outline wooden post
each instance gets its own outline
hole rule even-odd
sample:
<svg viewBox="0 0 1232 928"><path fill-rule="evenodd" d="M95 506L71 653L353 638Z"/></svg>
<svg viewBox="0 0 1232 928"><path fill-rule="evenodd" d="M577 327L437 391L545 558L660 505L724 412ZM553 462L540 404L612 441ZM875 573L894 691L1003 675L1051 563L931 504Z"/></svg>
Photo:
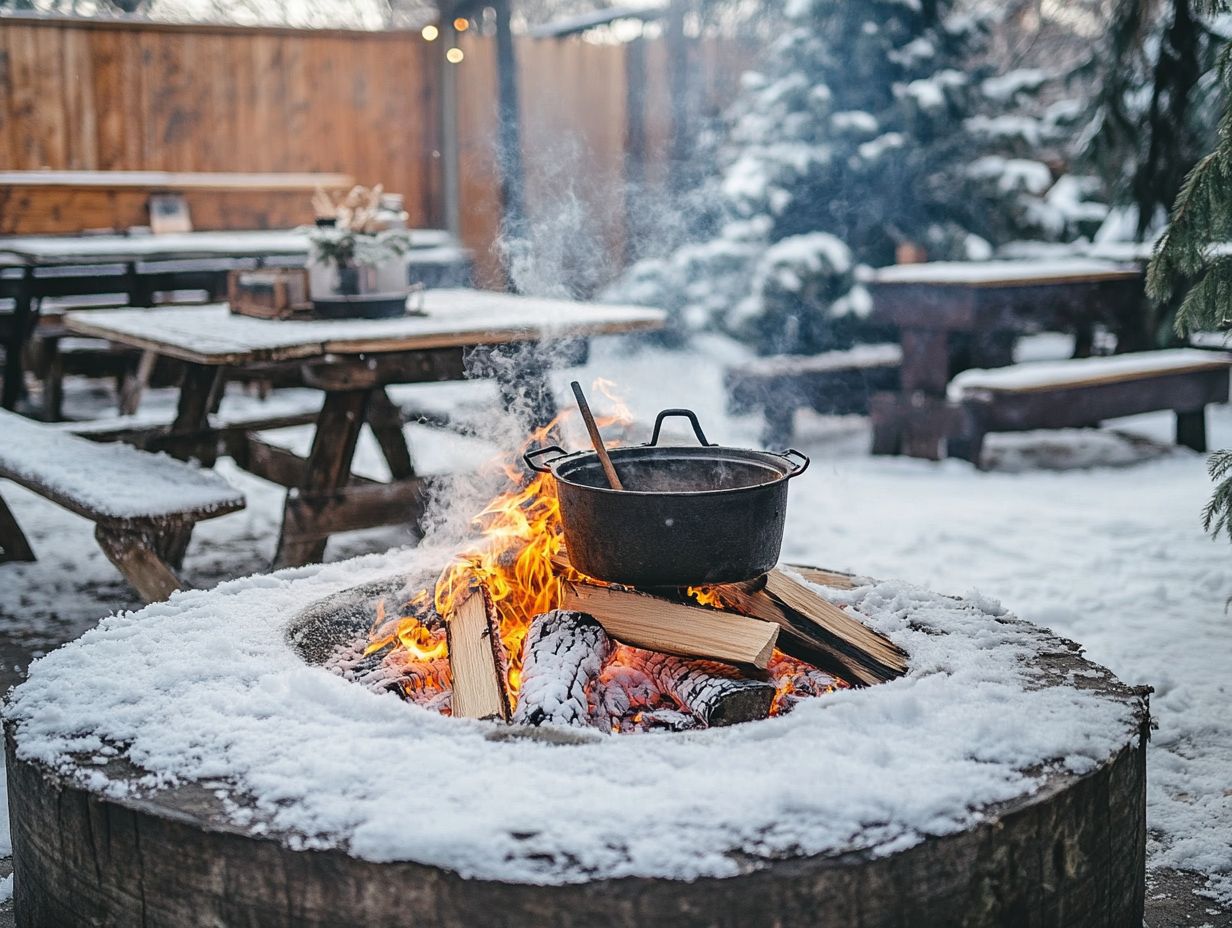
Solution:
<svg viewBox="0 0 1232 928"><path fill-rule="evenodd" d="M646 59L644 38L640 37L626 44L626 138L624 163L625 175L625 262L630 265L638 258L642 227L642 200L644 193L646 145L645 101L646 95Z"/></svg>
<svg viewBox="0 0 1232 928"><path fill-rule="evenodd" d="M689 0L671 0L668 10L666 33L668 59L667 66L672 118L668 182L672 193L679 193L687 187L685 167L688 163L691 146L689 134L689 90L688 47L684 29L684 19Z"/></svg>
<svg viewBox="0 0 1232 928"><path fill-rule="evenodd" d="M1205 406L1194 411L1176 411L1176 443L1198 452L1206 452L1207 448L1205 414Z"/></svg>
<svg viewBox="0 0 1232 928"><path fill-rule="evenodd" d="M523 235L525 222L524 179L520 125L520 108L518 98L516 57L510 19L510 0L495 0L492 5L496 19L496 33L498 80L498 153L501 184L501 198L504 232L515 236ZM511 290L514 286L507 266L504 270Z"/></svg>

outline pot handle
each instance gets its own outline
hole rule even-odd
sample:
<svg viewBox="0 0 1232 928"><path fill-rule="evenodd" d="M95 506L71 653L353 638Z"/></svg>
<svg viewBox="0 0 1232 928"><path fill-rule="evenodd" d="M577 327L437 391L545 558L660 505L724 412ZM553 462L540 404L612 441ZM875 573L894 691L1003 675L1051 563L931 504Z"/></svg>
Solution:
<svg viewBox="0 0 1232 928"><path fill-rule="evenodd" d="M791 461L793 456L799 459L802 463L798 463L795 469L786 475L788 480L799 475L806 471L811 463L809 457L795 449L788 449L780 453L780 456Z"/></svg>
<svg viewBox="0 0 1232 928"><path fill-rule="evenodd" d="M523 458L524 462L530 469L542 473L550 473L550 464L562 457L569 455L564 449L556 445L552 445L524 453ZM551 452L557 452L557 457L545 464L541 464L535 463L537 459Z"/></svg>
<svg viewBox="0 0 1232 928"><path fill-rule="evenodd" d="M647 446L656 446L658 443L661 427L664 420L669 417L684 417L689 420L696 436L702 446L710 445L701 428L695 413L689 409L679 408L664 409L659 413L656 419L651 439Z"/></svg>

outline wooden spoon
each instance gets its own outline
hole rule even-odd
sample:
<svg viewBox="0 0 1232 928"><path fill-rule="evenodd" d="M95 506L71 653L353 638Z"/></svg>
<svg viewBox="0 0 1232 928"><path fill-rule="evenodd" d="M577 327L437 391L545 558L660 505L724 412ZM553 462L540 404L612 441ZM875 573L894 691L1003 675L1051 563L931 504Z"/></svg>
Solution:
<svg viewBox="0 0 1232 928"><path fill-rule="evenodd" d="M587 401L579 382L573 381L571 386L591 439L592 445L597 453L610 486L614 490L620 491L624 489L606 449Z"/></svg>

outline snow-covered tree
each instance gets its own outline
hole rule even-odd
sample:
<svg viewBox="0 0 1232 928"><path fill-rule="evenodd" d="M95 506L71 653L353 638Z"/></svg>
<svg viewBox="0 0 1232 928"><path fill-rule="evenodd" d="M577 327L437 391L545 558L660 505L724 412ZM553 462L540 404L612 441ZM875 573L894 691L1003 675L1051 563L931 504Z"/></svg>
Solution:
<svg viewBox="0 0 1232 928"><path fill-rule="evenodd" d="M1232 241L1232 45L1225 45L1219 57L1219 71L1225 92L1225 108L1218 129L1218 139L1212 151L1201 159L1185 180L1174 205L1168 227L1159 242L1148 272L1148 293L1160 303L1171 303L1183 294L1176 316L1176 330L1182 334L1194 331L1227 331L1232 329L1232 256L1227 243ZM1226 533L1232 540L1232 449L1213 453L1208 464L1217 488L1204 513L1205 527L1214 534ZM1232 12L1230 0L1209 0L1204 7L1210 12Z"/></svg>
<svg viewBox="0 0 1232 928"><path fill-rule="evenodd" d="M1187 173L1211 145L1221 103L1221 90L1216 68L1217 48L1222 41L1220 23L1203 18L1203 5L1192 0L1117 0L1105 40L1094 50L1091 60L1078 71L1078 77L1092 79L1097 89L1089 121L1079 141L1084 156L1105 183L1114 202L1130 208L1129 230L1139 242L1159 231Z"/></svg>
<svg viewBox="0 0 1232 928"><path fill-rule="evenodd" d="M900 249L922 250L930 258L976 258L990 255L993 243L1028 234L1052 237L1074 232L1088 189L1071 183L1055 204L1046 199L1055 189L1053 171L1037 154L1060 133L1062 111L1025 116L1020 105L1049 78L1040 70L990 77L963 67L983 31L976 19L952 14L947 0L786 0L782 33L769 47L762 72L745 75L742 91L729 113L730 131L715 153L716 171L692 202L701 204L698 239L665 256L640 261L613 289L612 296L666 306L684 330L718 325L753 342L763 351L813 351L840 346L867 335L868 297L852 275L857 264L892 264Z"/></svg>

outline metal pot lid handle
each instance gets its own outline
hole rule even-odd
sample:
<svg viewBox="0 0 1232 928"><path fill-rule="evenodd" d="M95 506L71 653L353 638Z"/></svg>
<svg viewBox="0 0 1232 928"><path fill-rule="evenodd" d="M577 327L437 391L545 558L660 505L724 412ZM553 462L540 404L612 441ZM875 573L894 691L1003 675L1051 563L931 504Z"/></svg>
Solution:
<svg viewBox="0 0 1232 928"><path fill-rule="evenodd" d="M550 473L550 465L558 460L569 455L563 448L557 445L551 445L531 451L527 451L523 455L524 462L530 469L542 473ZM543 464L536 463L537 458L556 451L557 457Z"/></svg>
<svg viewBox="0 0 1232 928"><path fill-rule="evenodd" d="M650 442L645 446L650 447L657 446L663 421L669 417L685 417L690 421L696 437L702 446L710 446L702 430L695 413L689 409L679 408L664 409L657 415Z"/></svg>
<svg viewBox="0 0 1232 928"><path fill-rule="evenodd" d="M779 455L792 463L796 463L796 468L786 475L788 479L798 476L808 469L811 462L809 457L796 449L792 448L779 453ZM800 464L793 461L793 457L799 459Z"/></svg>

